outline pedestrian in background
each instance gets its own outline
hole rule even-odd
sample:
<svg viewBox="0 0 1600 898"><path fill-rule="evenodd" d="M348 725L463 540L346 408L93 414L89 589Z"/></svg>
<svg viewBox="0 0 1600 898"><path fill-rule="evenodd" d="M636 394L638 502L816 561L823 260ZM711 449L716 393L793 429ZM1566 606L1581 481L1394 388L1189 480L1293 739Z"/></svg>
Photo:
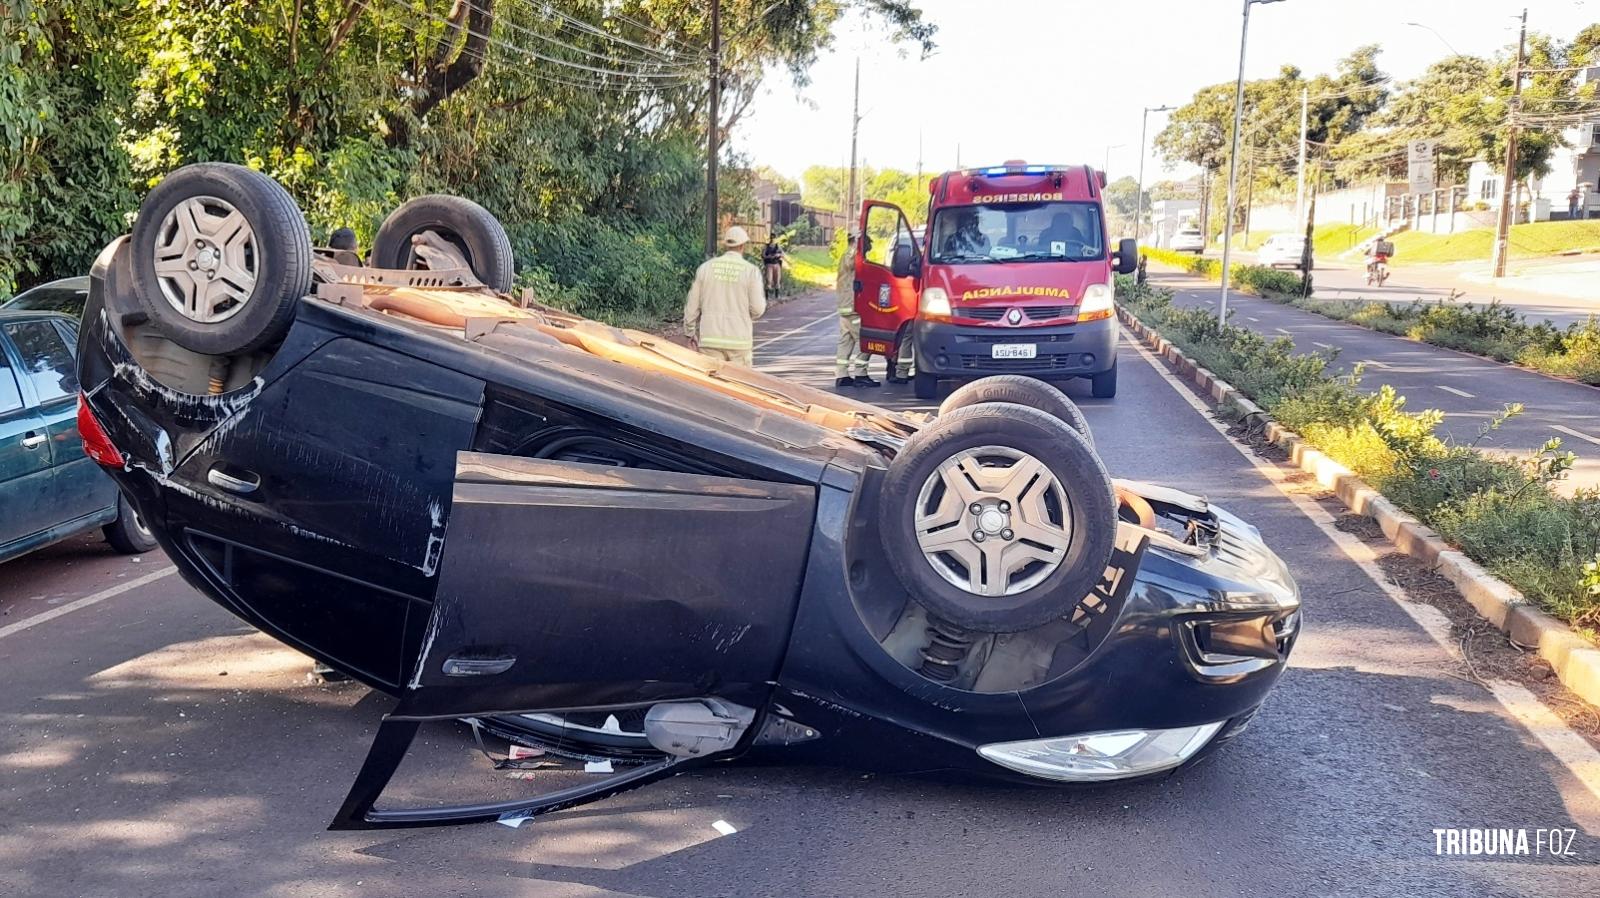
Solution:
<svg viewBox="0 0 1600 898"><path fill-rule="evenodd" d="M763 250L763 264L765 276L766 288L769 296L776 297L780 290L784 257L784 252L774 236L767 242Z"/></svg>
<svg viewBox="0 0 1600 898"><path fill-rule="evenodd" d="M761 271L742 255L749 242L748 234L742 227L735 225L728 228L720 242L724 253L700 264L688 295L684 315L685 332L693 346L706 356L753 367L753 322L764 314L766 307Z"/></svg>
<svg viewBox="0 0 1600 898"><path fill-rule="evenodd" d="M1568 220L1576 220L1579 216L1580 192L1576 185L1568 196Z"/></svg>
<svg viewBox="0 0 1600 898"><path fill-rule="evenodd" d="M862 350L860 341L861 319L855 308L855 267L856 235L851 234L841 257L836 275L837 307L839 318L839 336L836 354L836 388L867 386L880 386L879 382L872 380L867 374L868 355Z"/></svg>

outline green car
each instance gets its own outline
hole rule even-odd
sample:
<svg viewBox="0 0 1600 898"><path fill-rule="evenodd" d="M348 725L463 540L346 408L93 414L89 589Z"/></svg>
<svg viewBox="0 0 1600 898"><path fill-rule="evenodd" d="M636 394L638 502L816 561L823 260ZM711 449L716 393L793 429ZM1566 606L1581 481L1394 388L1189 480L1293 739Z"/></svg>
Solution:
<svg viewBox="0 0 1600 898"><path fill-rule="evenodd" d="M79 388L76 371L77 320L70 315L9 305L0 308L0 562L95 527L103 528L109 544L121 553L140 553L152 550L157 543L110 479L84 453L77 422Z"/></svg>

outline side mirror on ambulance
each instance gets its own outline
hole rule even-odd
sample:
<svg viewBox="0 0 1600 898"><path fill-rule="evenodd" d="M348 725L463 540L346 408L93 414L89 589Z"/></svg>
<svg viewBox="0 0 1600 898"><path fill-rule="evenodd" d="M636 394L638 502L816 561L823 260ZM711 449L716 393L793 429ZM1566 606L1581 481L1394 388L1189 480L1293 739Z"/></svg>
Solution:
<svg viewBox="0 0 1600 898"><path fill-rule="evenodd" d="M1138 249L1136 241L1130 238L1125 238L1120 241L1118 250L1115 255L1115 269L1117 274L1131 274L1137 269L1138 261Z"/></svg>
<svg viewBox="0 0 1600 898"><path fill-rule="evenodd" d="M902 278L916 276L920 270L920 259L913 245L903 243L896 246L891 261L891 273L896 277Z"/></svg>

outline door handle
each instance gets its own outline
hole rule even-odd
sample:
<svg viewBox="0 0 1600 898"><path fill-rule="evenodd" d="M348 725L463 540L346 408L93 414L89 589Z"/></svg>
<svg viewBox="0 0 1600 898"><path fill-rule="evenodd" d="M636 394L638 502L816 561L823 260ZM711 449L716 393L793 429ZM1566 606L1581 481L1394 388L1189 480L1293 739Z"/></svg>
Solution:
<svg viewBox="0 0 1600 898"><path fill-rule="evenodd" d="M31 431L21 440L21 447L28 449L34 449L45 443L47 439L47 435L36 433Z"/></svg>
<svg viewBox="0 0 1600 898"><path fill-rule="evenodd" d="M260 485L259 476L249 472L244 472L244 477L234 476L214 467L207 471L207 479L210 484L226 491L241 495L247 495L256 491Z"/></svg>

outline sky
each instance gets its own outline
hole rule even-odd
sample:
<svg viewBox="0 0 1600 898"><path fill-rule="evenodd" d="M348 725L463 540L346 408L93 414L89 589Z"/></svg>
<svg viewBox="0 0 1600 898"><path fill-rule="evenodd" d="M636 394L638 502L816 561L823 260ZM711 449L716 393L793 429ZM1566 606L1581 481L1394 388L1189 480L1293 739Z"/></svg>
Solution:
<svg viewBox="0 0 1600 898"><path fill-rule="evenodd" d="M810 70L811 84L797 90L786 71L769 71L753 111L733 133L733 149L795 178L809 165L848 165L853 65L860 57L862 118L859 155L866 165L916 170L920 142L924 171L944 171L960 164L968 167L1017 159L1047 163L1107 165L1111 178L1137 174L1142 109L1184 103L1204 86L1236 78L1242 13L1239 0L920 0L924 15L939 26L936 53L923 61L914 45L891 46L882 30L854 16L842 23L834 46ZM1518 0L1286 0L1251 6L1246 79L1272 77L1287 63L1310 75L1333 71L1337 60L1364 43L1381 44L1380 67L1398 81L1420 74L1429 64L1452 53L1489 54L1516 41ZM1600 19L1600 0L1526 0L1530 29L1566 38ZM1164 170L1164 163L1147 148L1145 183L1188 173L1187 167ZM1149 114L1149 139L1165 125L1165 114Z"/></svg>

